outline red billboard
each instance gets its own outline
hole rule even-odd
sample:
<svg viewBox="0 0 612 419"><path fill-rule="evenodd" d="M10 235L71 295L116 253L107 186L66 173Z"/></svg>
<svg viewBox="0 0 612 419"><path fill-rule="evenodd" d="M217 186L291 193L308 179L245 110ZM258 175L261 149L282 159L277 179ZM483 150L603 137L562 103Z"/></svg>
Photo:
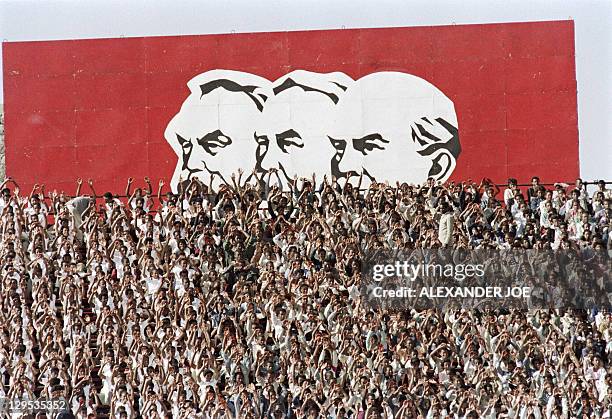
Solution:
<svg viewBox="0 0 612 419"><path fill-rule="evenodd" d="M197 133L185 135L199 117L183 117L192 97L196 102L212 91L216 99L206 105L197 102L194 109L217 109L214 118L228 118L235 124L254 123L236 143L251 147L248 137L258 142L258 130L268 130L278 122L278 113L286 112L269 98L290 86L326 94L341 111L329 119L329 132L318 130L340 150L332 157L343 163L352 141L359 159L344 171L363 168L366 152L387 147L391 140L369 126L383 120L394 127L390 135L404 136L417 145L416 152L428 158L423 174L436 174L441 179L479 179L485 175L500 183L510 176L523 181L536 174L544 181L571 180L579 175L577 108L573 21L542 22L237 34L3 43L6 171L26 189L35 183L45 183L49 187L73 191L75 178L94 178L99 190L121 191L128 176L170 179L203 170L187 164L185 149L197 156L199 145L213 157L212 147L226 147L227 135L205 144ZM277 114L264 116L265 122L228 115L219 109L233 101L219 90L245 93L261 115L275 107ZM412 170L401 153L390 160L398 172ZM293 95L277 102L292 103L288 113L307 106ZM388 112L407 102L410 95L410 115ZM333 115L322 109L308 109L310 120L319 119L317 115ZM358 127L361 134L347 134L343 144L344 130ZM395 95L403 89L428 93ZM441 141L434 132L449 133L448 140ZM322 86L336 86L337 94ZM304 160L294 157L290 165ZM364 121L354 122L358 113ZM265 152L273 153L267 142ZM214 81L209 75L220 74Z"/></svg>

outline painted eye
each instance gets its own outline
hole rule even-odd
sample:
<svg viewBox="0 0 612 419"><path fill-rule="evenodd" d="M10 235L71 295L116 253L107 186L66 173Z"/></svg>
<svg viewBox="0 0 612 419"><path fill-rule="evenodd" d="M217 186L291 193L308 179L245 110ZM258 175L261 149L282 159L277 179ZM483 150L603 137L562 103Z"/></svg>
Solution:
<svg viewBox="0 0 612 419"><path fill-rule="evenodd" d="M328 136L328 138L335 149L339 151L344 152L346 148L347 142L346 140L338 139L333 138Z"/></svg>
<svg viewBox="0 0 612 419"><path fill-rule="evenodd" d="M257 144L262 146L266 146L269 145L269 140L267 136L265 135L257 135L255 132L254 137L254 138Z"/></svg>
<svg viewBox="0 0 612 419"><path fill-rule="evenodd" d="M384 139L380 134L371 134L364 137L352 140L353 146L354 149L360 152L364 155L366 155L370 152L377 149L380 150L385 150L385 144L389 144L389 140Z"/></svg>
<svg viewBox="0 0 612 419"><path fill-rule="evenodd" d="M276 139L278 146L284 153L288 153L287 148L291 146L294 147L303 148L304 144L302 138L294 129L290 129L281 133L276 135Z"/></svg>
<svg viewBox="0 0 612 419"><path fill-rule="evenodd" d="M178 134L176 134L177 138L178 141L184 151L188 151L193 145L191 141L184 138Z"/></svg>
<svg viewBox="0 0 612 419"><path fill-rule="evenodd" d="M226 147L232 143L231 138L218 129L212 132L207 134L201 138L197 139L198 144L208 153L213 156L217 155L217 150Z"/></svg>

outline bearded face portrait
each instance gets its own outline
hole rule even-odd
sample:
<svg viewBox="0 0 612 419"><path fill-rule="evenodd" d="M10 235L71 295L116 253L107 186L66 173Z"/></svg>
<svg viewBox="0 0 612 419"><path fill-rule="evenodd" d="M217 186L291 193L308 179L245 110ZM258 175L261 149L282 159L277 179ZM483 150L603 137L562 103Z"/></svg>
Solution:
<svg viewBox="0 0 612 419"><path fill-rule="evenodd" d="M278 169L289 179L295 176L311 176L314 172L319 179L324 175L331 175L331 160L336 152L326 135L331 128L334 120L334 113L344 93L354 82L349 76L339 72L323 74L300 70L296 70L276 80L272 85L273 95L266 102L265 108L256 130L256 137L258 141L258 163L261 170Z"/></svg>
<svg viewBox="0 0 612 419"><path fill-rule="evenodd" d="M180 110L169 123L165 132L165 137L177 155L178 160L171 183L172 189L176 189L179 181L196 177L203 181L208 182L210 172L228 176L239 169L252 170L255 166L257 145L253 136L253 128L263 112L265 101L270 94L268 88L270 83L267 79L248 73L225 70L212 70L197 76L187 83L192 94L185 100Z"/></svg>

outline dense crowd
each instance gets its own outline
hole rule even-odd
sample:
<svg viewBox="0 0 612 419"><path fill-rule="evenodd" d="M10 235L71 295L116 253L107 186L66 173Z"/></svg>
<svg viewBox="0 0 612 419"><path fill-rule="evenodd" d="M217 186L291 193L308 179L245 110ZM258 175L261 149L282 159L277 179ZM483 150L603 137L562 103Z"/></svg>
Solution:
<svg viewBox="0 0 612 419"><path fill-rule="evenodd" d="M359 175L346 180L296 178L283 184L275 169L265 173L237 174L219 187L194 179L182 182L178 193L164 193L162 180L155 194L149 178L137 189L129 178L126 199L96 194L94 182L78 180L75 199L37 184L28 196L20 193L18 185L10 178L3 183L1 197L0 398L66 398L75 417L276 418L609 418L612 405L612 317L606 307L583 310L376 310L360 301L361 253L376 248L570 249L611 257L612 192L602 181L589 192L582 181L545 188L535 176L530 187L521 190L513 178L502 192L492 181L418 185L373 183L363 191Z"/></svg>

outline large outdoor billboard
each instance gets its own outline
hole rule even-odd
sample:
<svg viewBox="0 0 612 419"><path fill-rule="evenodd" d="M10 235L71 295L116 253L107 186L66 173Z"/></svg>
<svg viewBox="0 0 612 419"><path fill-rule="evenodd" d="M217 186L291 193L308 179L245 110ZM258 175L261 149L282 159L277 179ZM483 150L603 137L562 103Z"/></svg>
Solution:
<svg viewBox="0 0 612 419"><path fill-rule="evenodd" d="M275 168L284 176L341 176L364 172L366 179L419 182L431 177L441 181L489 178L502 183L509 175L523 181L536 174L544 180L573 180L579 173L577 110L573 21L543 22L188 36L3 43L7 173L26 187L45 181L47 187L72 191L76 177L94 178L100 190L121 190L128 176L160 178L175 184L194 175L207 180L210 170L226 175L240 168L246 172Z"/></svg>

